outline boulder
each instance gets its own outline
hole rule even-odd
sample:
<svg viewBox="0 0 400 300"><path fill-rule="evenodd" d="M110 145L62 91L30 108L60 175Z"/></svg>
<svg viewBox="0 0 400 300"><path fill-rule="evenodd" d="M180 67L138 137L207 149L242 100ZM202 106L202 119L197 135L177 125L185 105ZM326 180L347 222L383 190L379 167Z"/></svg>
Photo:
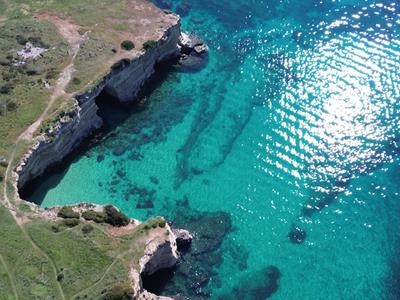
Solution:
<svg viewBox="0 0 400 300"><path fill-rule="evenodd" d="M188 231L183 229L172 229L173 232L176 238L177 247L179 251L185 250L189 248L191 244L193 238L192 234Z"/></svg>
<svg viewBox="0 0 400 300"><path fill-rule="evenodd" d="M296 244L300 244L303 243L306 238L306 231L297 226L293 225L291 231L290 231L288 236L291 242Z"/></svg>

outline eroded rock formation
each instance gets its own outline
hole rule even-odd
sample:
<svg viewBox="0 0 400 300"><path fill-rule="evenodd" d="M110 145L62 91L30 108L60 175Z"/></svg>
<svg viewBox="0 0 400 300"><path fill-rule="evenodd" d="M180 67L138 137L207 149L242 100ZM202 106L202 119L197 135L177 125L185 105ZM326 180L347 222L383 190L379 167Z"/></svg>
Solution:
<svg viewBox="0 0 400 300"><path fill-rule="evenodd" d="M80 144L84 138L88 137L91 133L102 125L102 119L97 115L98 107L96 103L97 96L104 90L122 102L126 102L133 101L147 80L154 74L156 64L171 57L179 54L178 41L181 33L180 28L180 21L178 16L171 14L170 23L166 28L164 33L154 45L130 61L125 60L116 67L114 66L108 75L104 77L98 85L91 90L83 94L76 97L77 102L75 106L68 114L68 121L64 122L60 119L52 129L50 136L48 134L38 137L34 146L26 153L16 171L18 176L17 181L18 190L22 190L28 183L42 175L51 166L60 162Z"/></svg>

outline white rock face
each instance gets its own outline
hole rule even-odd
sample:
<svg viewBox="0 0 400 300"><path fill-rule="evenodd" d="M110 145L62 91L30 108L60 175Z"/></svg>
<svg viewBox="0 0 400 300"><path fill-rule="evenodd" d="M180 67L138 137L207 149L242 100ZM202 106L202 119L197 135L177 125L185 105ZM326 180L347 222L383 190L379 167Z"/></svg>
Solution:
<svg viewBox="0 0 400 300"><path fill-rule="evenodd" d="M147 50L143 55L131 62L131 64L122 71L108 80L105 88L108 94L113 96L123 102L128 102L135 98L143 85L146 81L149 78L154 74L155 70L154 68L157 63L171 57L179 55L178 40L181 34L179 20L175 25L168 29L162 38L159 40L155 46Z"/></svg>
<svg viewBox="0 0 400 300"><path fill-rule="evenodd" d="M51 139L40 137L37 142L23 158L20 164L16 169L18 190L21 191L28 183L42 175L51 166L60 162L80 144L84 138L88 137L91 133L102 125L102 119L97 115L98 107L95 101L97 97L104 88L111 95L123 102L133 101L145 82L153 75L155 65L159 62L179 53L179 50L177 45L180 34L180 24L179 17L177 16L160 39L156 42L155 46L143 53L121 69L111 71L96 88L82 95L76 97L79 104L74 110L73 115L67 123L59 122L55 128Z"/></svg>
<svg viewBox="0 0 400 300"><path fill-rule="evenodd" d="M176 242L176 238L168 224L167 223L166 227L169 233L168 238L157 236L148 243L145 250L144 256L140 260L140 270L141 274L146 275L151 275L161 269L169 268L175 265L179 258L179 254L177 248Z"/></svg>
<svg viewBox="0 0 400 300"><path fill-rule="evenodd" d="M176 237L167 223L164 232L168 232L168 236L163 237L163 235L159 233L154 235L147 245L143 256L139 262L139 271L133 267L131 268L130 275L132 286L134 291L134 295L133 299L169 300L173 300L170 297L158 296L151 293L145 290L142 285L141 274L146 275L151 275L161 269L173 267L178 262L179 256L176 243Z"/></svg>

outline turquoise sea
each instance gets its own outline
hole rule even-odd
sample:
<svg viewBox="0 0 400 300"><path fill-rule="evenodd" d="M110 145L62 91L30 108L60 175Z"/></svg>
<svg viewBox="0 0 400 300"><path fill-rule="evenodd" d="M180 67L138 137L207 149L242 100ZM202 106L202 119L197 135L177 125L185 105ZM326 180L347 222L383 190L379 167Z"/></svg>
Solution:
<svg viewBox="0 0 400 300"><path fill-rule="evenodd" d="M46 207L84 201L116 205L131 217L143 220L156 215L166 216L177 225L191 229L196 236L193 246L177 269L156 276L172 279L161 286L155 276L146 284L150 290L167 295L183 294L191 299L394 299L400 299L400 7L399 1L365 0L182 0L173 2L173 9L182 12L182 30L195 33L206 41L210 48L208 65L200 71L189 73L163 67L150 92L148 105L142 109L115 106L105 95L99 101L106 126L71 162L41 182L28 198Z"/></svg>

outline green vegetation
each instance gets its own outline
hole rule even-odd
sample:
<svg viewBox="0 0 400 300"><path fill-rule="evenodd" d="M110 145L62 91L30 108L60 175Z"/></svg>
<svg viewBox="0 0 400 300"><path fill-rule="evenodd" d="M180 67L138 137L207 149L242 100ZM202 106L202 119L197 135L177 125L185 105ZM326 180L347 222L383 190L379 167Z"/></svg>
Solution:
<svg viewBox="0 0 400 300"><path fill-rule="evenodd" d="M106 300L128 300L132 299L133 293L132 289L130 288L125 287L121 285L116 285L108 292L106 294L103 299Z"/></svg>
<svg viewBox="0 0 400 300"><path fill-rule="evenodd" d="M82 231L84 234L88 234L94 229L92 225L90 224L85 224L84 226L83 224Z"/></svg>
<svg viewBox="0 0 400 300"><path fill-rule="evenodd" d="M105 212L104 211L100 212L99 212L92 210L87 210L82 213L82 217L86 220L91 221L93 221L97 223L105 223L106 218L107 216Z"/></svg>
<svg viewBox="0 0 400 300"><path fill-rule="evenodd" d="M64 221L79 221L75 219L63 219L62 222L49 221L37 218L32 219L20 228L11 215L4 207L0 205L0 241L0 286L1 294L0 299L15 299L17 293L19 299L62 299L61 292L65 299L128 299L132 292L128 275L131 264L137 265L140 258L143 254L145 243L144 235L148 232L143 230L144 226L150 226L146 223L139 226L124 235L114 236L106 233L110 225L104 224L89 224L81 223L73 227L65 226ZM160 222L157 218L150 222Z"/></svg>
<svg viewBox="0 0 400 300"><path fill-rule="evenodd" d="M68 227L74 227L78 225L79 225L80 222L79 219L65 219L64 221L63 219L63 224Z"/></svg>
<svg viewBox="0 0 400 300"><path fill-rule="evenodd" d="M126 215L119 211L114 207L110 205L108 205L106 206L105 207L106 218L105 222L111 225L119 227L128 225L130 221L128 217Z"/></svg>
<svg viewBox="0 0 400 300"><path fill-rule="evenodd" d="M157 43L157 42L153 40L149 40L144 43L143 44L143 49L148 50L154 47Z"/></svg>
<svg viewBox="0 0 400 300"><path fill-rule="evenodd" d="M49 90L45 88L44 81L55 82L46 78L49 72L59 72L68 59L68 45L59 35L56 28L49 25L48 21L32 20L26 20L10 21L0 27L0 156L6 156L10 146L23 129L33 122L41 113L50 94ZM17 65L18 57L16 53L23 49L21 44L27 41L32 42L35 47L42 47L51 45L53 46L43 53L40 59L34 60L28 60L24 65Z"/></svg>
<svg viewBox="0 0 400 300"><path fill-rule="evenodd" d="M63 207L62 207L58 213L58 217L64 218L67 219L76 219L80 218L80 214L77 212L73 211L73 209L71 207L65 206Z"/></svg>
<svg viewBox="0 0 400 300"><path fill-rule="evenodd" d="M125 50L129 51L133 49L134 49L135 46L133 42L129 40L126 40L121 43L121 48Z"/></svg>

